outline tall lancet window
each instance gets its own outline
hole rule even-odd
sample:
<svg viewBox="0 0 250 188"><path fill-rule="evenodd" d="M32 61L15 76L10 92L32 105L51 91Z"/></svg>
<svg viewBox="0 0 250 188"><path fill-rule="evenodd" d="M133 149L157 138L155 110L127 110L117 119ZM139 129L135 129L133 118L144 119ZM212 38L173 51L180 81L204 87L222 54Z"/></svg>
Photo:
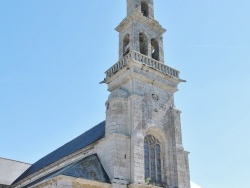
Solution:
<svg viewBox="0 0 250 188"><path fill-rule="evenodd" d="M147 3L143 1L141 3L141 11L143 15L143 16L148 17L149 17L149 7Z"/></svg>
<svg viewBox="0 0 250 188"><path fill-rule="evenodd" d="M150 179L150 183L154 183L159 184L162 182L161 173L161 147L159 142L155 137L151 135L147 135L144 140L144 149L145 173L145 177L146 179Z"/></svg>

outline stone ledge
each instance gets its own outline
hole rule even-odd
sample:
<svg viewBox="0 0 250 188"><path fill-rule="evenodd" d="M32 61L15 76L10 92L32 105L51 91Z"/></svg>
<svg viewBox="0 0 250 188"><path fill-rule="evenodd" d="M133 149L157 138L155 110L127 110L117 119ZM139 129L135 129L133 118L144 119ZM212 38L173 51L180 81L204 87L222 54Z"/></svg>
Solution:
<svg viewBox="0 0 250 188"><path fill-rule="evenodd" d="M140 184L132 184L127 187L132 188L163 188L161 187L152 185Z"/></svg>

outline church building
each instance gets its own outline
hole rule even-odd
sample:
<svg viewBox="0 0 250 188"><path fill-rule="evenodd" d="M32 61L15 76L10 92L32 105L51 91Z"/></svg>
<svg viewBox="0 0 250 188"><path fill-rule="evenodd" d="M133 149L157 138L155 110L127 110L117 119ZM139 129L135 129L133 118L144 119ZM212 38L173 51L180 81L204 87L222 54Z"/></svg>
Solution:
<svg viewBox="0 0 250 188"><path fill-rule="evenodd" d="M178 91L178 84L185 81L179 78L179 71L166 65L164 61L163 36L165 30L154 17L154 0L127 0L127 17L115 28L119 35L119 60L105 72L106 76L102 83L107 84L110 94L106 102L106 120L42 158L33 164L28 166L24 171L9 187L18 188L133 188L161 188L190 188L190 181L188 153L183 147L180 117L181 112L174 105L174 93Z"/></svg>

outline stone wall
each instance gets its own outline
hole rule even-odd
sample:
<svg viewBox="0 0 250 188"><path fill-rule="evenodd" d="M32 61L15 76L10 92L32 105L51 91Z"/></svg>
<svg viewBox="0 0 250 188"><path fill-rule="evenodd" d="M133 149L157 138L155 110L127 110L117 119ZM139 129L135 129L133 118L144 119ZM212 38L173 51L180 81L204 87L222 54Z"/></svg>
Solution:
<svg viewBox="0 0 250 188"><path fill-rule="evenodd" d="M125 162L126 166L130 167L129 171L130 177L129 181L135 185L145 185L144 156L144 137L147 135L152 135L158 139L161 143L162 151L161 155L162 161L162 182L164 186L184 188L189 188L189 171L187 162L188 160L187 154L182 145L182 141L180 117L180 111L175 108L174 101L174 94L177 90L178 80L170 77L148 67L144 66L138 62L134 61L128 63L127 67L113 75L107 82L111 93L108 101L106 129L108 137L114 133L121 135L128 136L128 143L130 139L131 144L124 149L122 142L116 142L116 147L113 151L114 154L117 148L117 153L130 150L130 159ZM121 177L118 170L113 176ZM112 147L112 141L108 141L107 146Z"/></svg>
<svg viewBox="0 0 250 188"><path fill-rule="evenodd" d="M119 134L113 134L108 136L101 142L95 147L95 151L96 151L100 159L102 164L110 179L112 183L128 184L128 183L130 179L130 162L129 164L130 158L130 140L127 136Z"/></svg>

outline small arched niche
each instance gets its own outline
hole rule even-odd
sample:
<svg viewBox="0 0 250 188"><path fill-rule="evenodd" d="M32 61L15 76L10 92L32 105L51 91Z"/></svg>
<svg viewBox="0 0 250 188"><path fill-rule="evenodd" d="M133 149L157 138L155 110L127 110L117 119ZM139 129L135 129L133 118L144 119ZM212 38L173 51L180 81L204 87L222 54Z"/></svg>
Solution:
<svg viewBox="0 0 250 188"><path fill-rule="evenodd" d="M143 16L148 17L149 17L149 8L148 4L144 1L142 1L141 4L141 11L143 15Z"/></svg>
<svg viewBox="0 0 250 188"><path fill-rule="evenodd" d="M156 60L159 61L159 44L157 40L155 39L151 39L151 57Z"/></svg>
<svg viewBox="0 0 250 188"><path fill-rule="evenodd" d="M145 33L140 33L139 36L140 49L140 53L144 55L148 55L148 42L147 37Z"/></svg>
<svg viewBox="0 0 250 188"><path fill-rule="evenodd" d="M123 40L123 56L127 55L130 51L129 42L130 44L130 35L128 34L126 34Z"/></svg>

